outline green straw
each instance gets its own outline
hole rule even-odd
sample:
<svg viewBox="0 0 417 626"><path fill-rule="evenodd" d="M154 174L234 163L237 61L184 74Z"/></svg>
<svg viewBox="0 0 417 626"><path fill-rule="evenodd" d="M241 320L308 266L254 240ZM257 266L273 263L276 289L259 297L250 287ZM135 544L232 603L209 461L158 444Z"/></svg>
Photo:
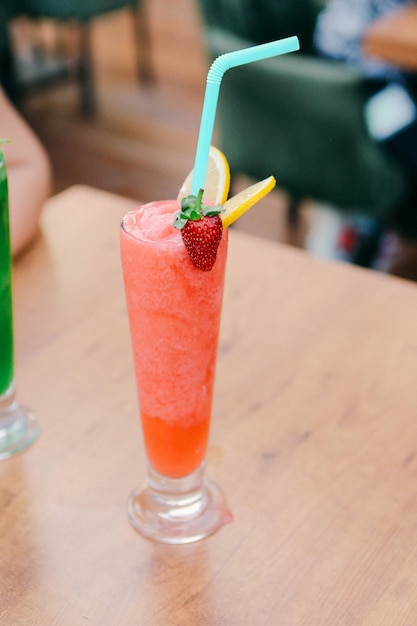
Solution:
<svg viewBox="0 0 417 626"><path fill-rule="evenodd" d="M208 72L197 146L191 192L196 196L200 189L204 188L210 148L221 81L225 72L231 68L295 51L300 47L298 38L295 36L224 54L214 60Z"/></svg>

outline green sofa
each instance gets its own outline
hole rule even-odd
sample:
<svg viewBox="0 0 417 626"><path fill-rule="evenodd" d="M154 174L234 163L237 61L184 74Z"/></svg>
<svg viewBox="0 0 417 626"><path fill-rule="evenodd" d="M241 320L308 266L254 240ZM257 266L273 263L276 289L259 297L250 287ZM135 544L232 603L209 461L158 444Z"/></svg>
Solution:
<svg viewBox="0 0 417 626"><path fill-rule="evenodd" d="M256 179L272 174L276 176L278 186L286 189L296 202L308 198L333 205L342 211L374 216L380 219L389 218L409 195L412 181L409 172L368 135L364 119L364 105L371 92L370 84L355 71L343 64L320 58L314 53L313 30L322 3L318 0L197 0L208 54L211 59L225 53L259 43L292 35L299 36L301 48L299 52L232 69L225 74L221 86L217 116L220 134L220 146L227 156L233 174L242 173Z"/></svg>

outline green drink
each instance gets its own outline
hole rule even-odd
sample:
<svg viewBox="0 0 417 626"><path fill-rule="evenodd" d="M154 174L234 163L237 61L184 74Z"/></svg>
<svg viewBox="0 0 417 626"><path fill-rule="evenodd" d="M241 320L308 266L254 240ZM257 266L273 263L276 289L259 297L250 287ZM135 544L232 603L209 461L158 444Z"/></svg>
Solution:
<svg viewBox="0 0 417 626"><path fill-rule="evenodd" d="M38 423L33 413L21 407L16 400L14 378L13 321L12 298L12 266L10 240L7 173L4 156L0 151L0 459L5 459L21 451L31 444L38 434Z"/></svg>
<svg viewBox="0 0 417 626"><path fill-rule="evenodd" d="M0 395L4 394L9 388L13 380L13 334L12 311L11 258L10 245L7 174L3 154L0 152Z"/></svg>

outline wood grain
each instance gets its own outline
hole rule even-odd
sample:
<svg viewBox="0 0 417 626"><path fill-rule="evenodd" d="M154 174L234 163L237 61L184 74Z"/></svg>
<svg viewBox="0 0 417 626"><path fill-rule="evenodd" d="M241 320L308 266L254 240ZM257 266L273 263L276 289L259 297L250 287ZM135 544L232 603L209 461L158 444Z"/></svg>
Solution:
<svg viewBox="0 0 417 626"><path fill-rule="evenodd" d="M417 293L414 284L348 266L319 261L299 251L232 230L207 473L222 486L234 519L211 538L187 547L156 546L137 535L128 524L125 510L127 494L143 480L144 467L118 249L118 223L133 201L79 185L51 199L44 214L42 236L14 268L18 397L37 411L42 429L39 440L26 452L0 464L0 623L18 625L178 625L378 626L417 624L417 423L416 419Z"/></svg>

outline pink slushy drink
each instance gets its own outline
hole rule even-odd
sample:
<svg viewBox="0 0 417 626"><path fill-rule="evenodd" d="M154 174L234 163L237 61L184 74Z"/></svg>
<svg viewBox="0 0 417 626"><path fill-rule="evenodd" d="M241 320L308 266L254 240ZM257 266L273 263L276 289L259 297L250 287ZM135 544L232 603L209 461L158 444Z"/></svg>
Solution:
<svg viewBox="0 0 417 626"><path fill-rule="evenodd" d="M121 227L121 254L142 426L147 457L152 467L160 474L172 478L183 477L195 471L202 463L206 453L211 413L227 251L227 229L224 229L213 268L207 272L202 271L193 264L184 246L180 231L174 227L174 217L181 207L179 201L158 201L141 206L126 215Z"/></svg>

